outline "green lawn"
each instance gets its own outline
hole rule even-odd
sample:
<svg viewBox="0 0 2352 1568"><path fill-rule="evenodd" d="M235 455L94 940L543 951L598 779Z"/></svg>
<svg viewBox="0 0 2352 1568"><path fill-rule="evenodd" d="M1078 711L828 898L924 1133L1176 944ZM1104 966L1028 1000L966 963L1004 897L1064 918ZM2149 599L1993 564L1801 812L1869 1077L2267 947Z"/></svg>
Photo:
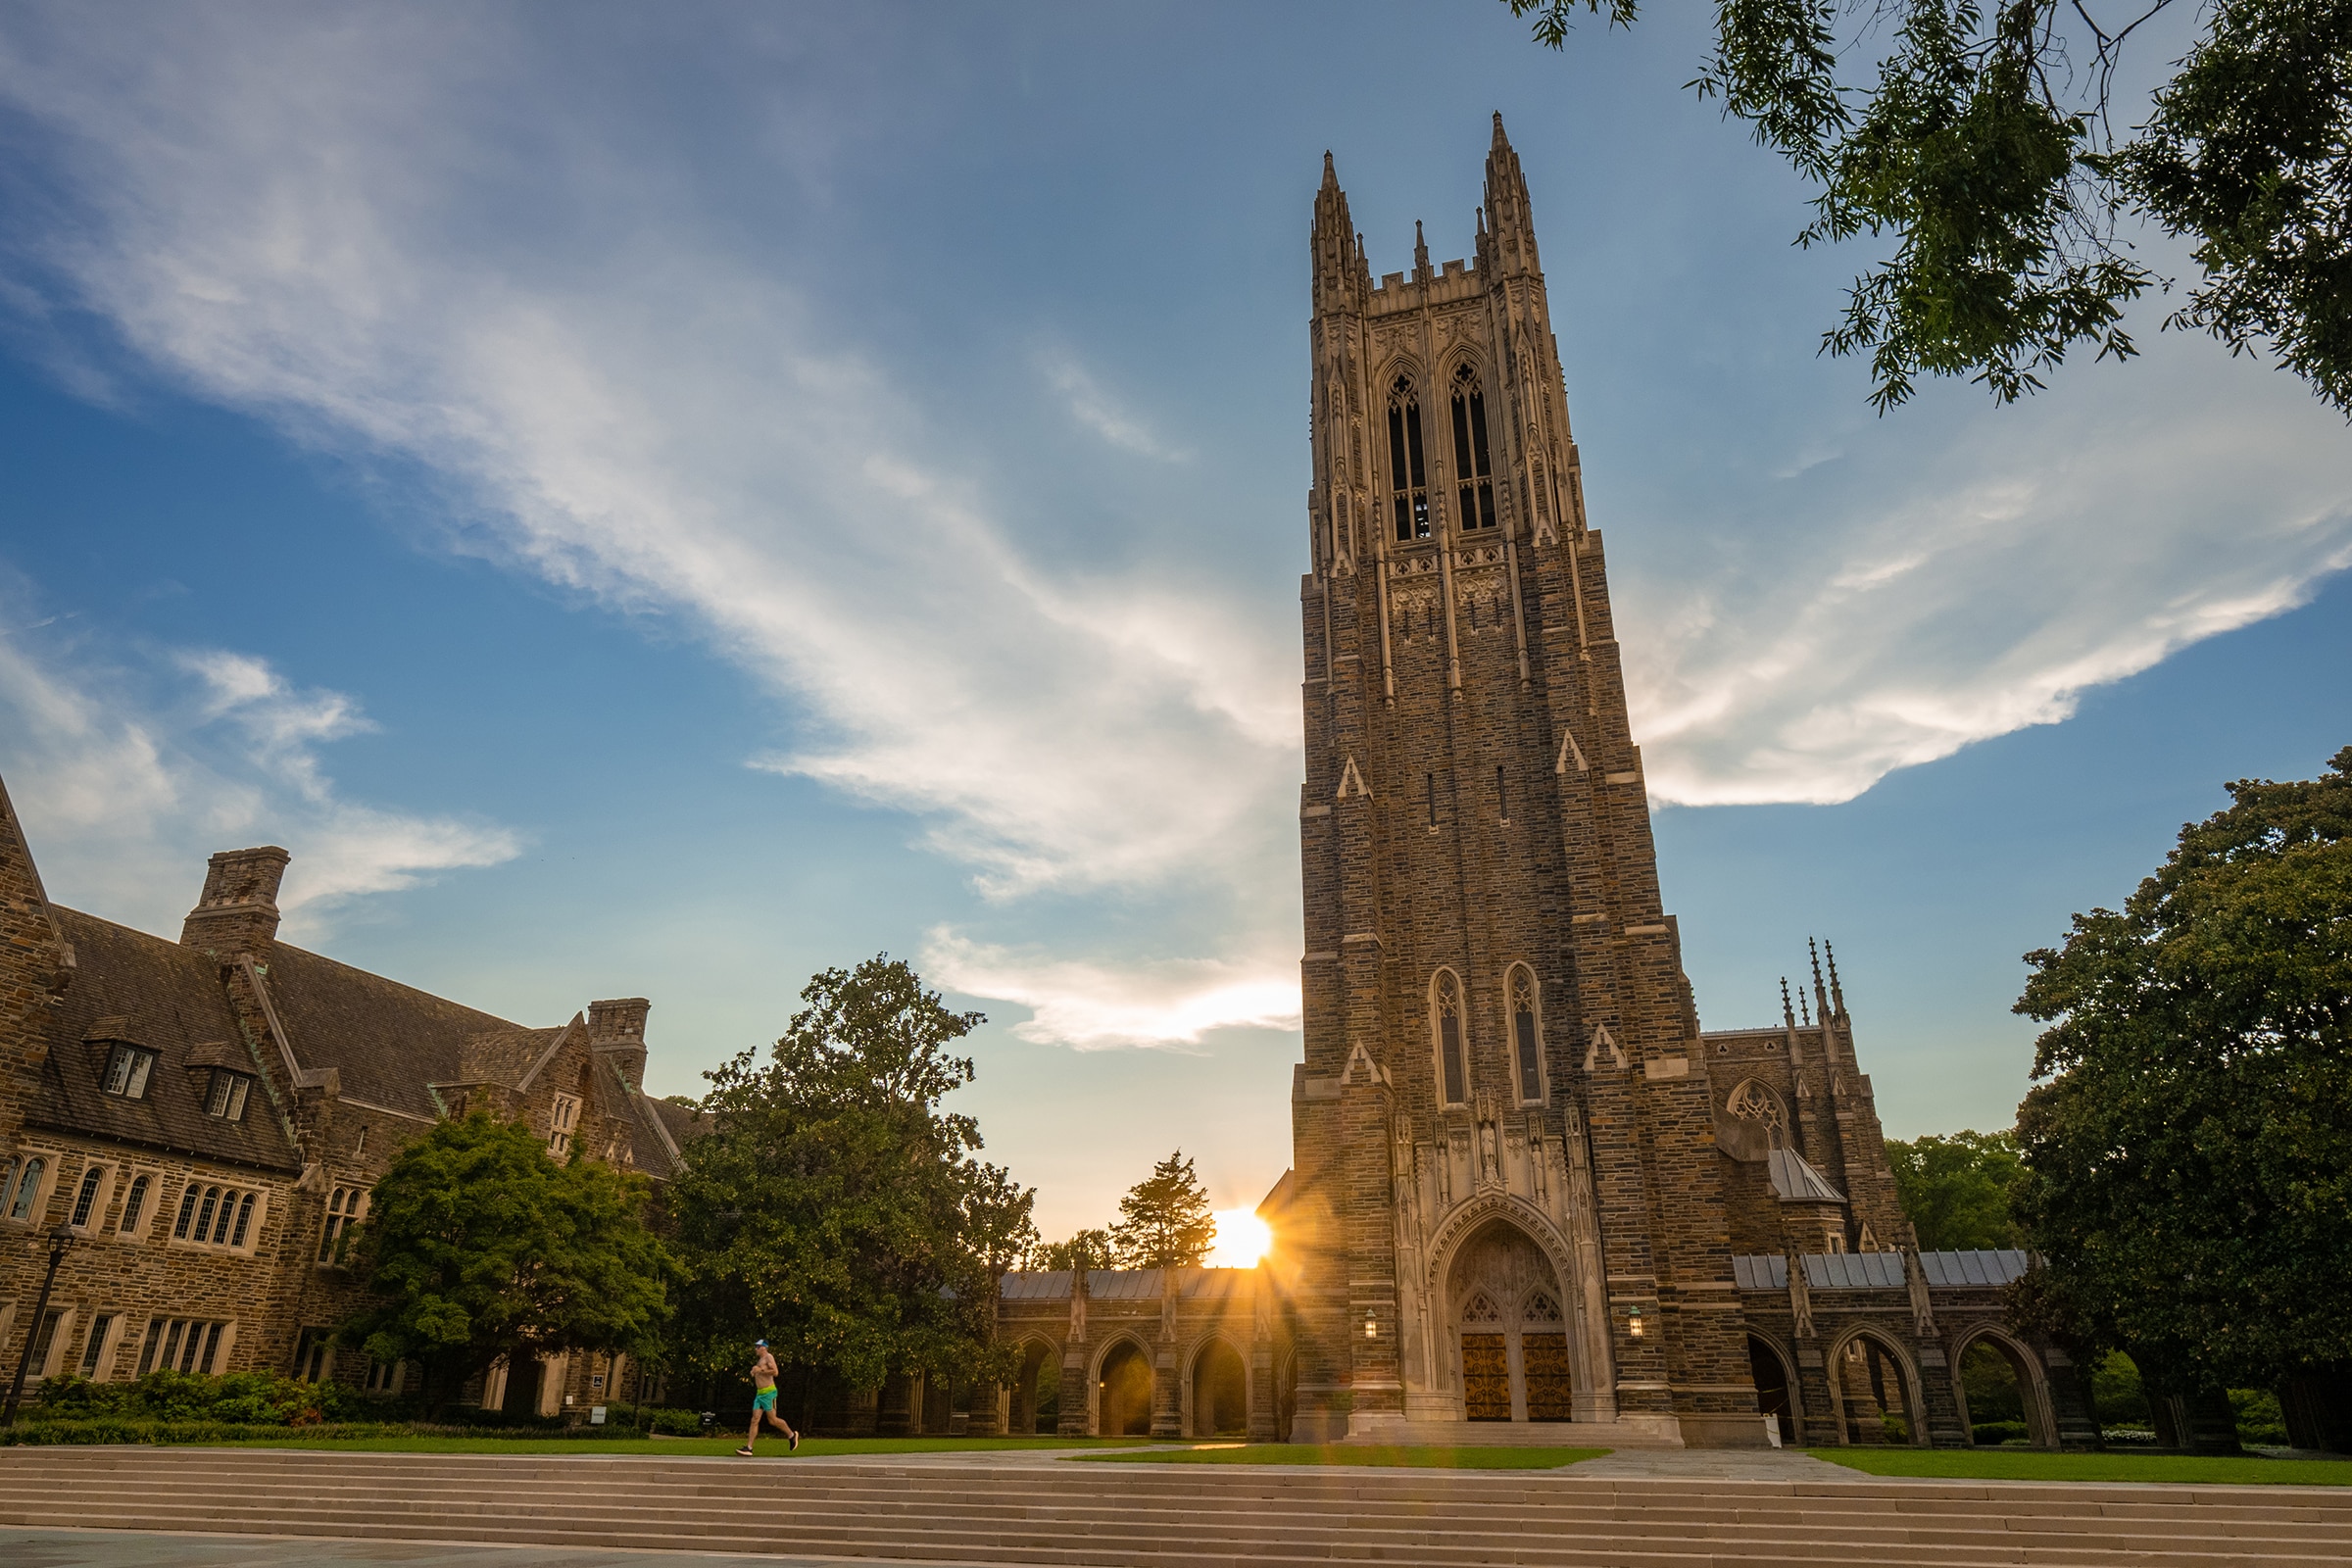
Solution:
<svg viewBox="0 0 2352 1568"><path fill-rule="evenodd" d="M619 1436L610 1440L446 1437L385 1437L342 1440L300 1436L248 1440L220 1446L365 1452L556 1454L589 1457L618 1455L658 1458L730 1456L743 1440L739 1431L720 1438L648 1439ZM947 1451L963 1452L1008 1449L1060 1449L1144 1444L1145 1439L977 1438L807 1439L796 1455L782 1440L769 1436L760 1440L757 1449L760 1460L839 1455L883 1455Z"/></svg>
<svg viewBox="0 0 2352 1568"><path fill-rule="evenodd" d="M1089 1461L1221 1464L1361 1466L1503 1470L1559 1468L1610 1452L1604 1448L1515 1446L1413 1446L1236 1444L1072 1456Z"/></svg>
<svg viewBox="0 0 2352 1568"><path fill-rule="evenodd" d="M2133 1454L2126 1452L2061 1453L2025 1449L1932 1449L1882 1447L1807 1449L1813 1457L1877 1476L1998 1480L2150 1483L2183 1485L2352 1485L2352 1460L2285 1460L2254 1457Z"/></svg>

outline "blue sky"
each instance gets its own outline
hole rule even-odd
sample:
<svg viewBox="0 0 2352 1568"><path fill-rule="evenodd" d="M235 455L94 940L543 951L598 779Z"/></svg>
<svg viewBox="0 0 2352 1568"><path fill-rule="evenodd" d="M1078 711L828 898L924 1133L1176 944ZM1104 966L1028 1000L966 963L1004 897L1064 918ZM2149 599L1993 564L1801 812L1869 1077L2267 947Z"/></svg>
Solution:
<svg viewBox="0 0 2352 1568"><path fill-rule="evenodd" d="M968 1103L1055 1234L1099 1221L1170 1146L1193 1152L1219 1207L1254 1201L1286 1164L1298 954L1296 596L1304 555L1306 223L1328 147L1380 271L1407 266L1416 218L1438 258L1467 254L1492 111L1502 111L1529 176L1594 522L1605 530L1668 896L1709 1026L1768 1020L1811 932L1833 938L1890 1133L2006 1124L2031 1059L2019 956L2128 890L2232 776L2310 776L2352 732L2352 435L2288 377L2138 317L2143 361L2068 367L2019 408L1948 384L1879 419L1861 368L1813 352L1868 248L1795 252L1802 191L1686 92L1704 38L1676 14L1542 52L1497 3L1401 6L122 8L103 30L62 5L0 14L0 763L59 901L172 934L213 849L270 841L292 848L287 935L524 1022L556 1021L600 995L652 997L655 1088L693 1093L703 1068L779 1032L810 971L888 949L988 1014Z"/></svg>

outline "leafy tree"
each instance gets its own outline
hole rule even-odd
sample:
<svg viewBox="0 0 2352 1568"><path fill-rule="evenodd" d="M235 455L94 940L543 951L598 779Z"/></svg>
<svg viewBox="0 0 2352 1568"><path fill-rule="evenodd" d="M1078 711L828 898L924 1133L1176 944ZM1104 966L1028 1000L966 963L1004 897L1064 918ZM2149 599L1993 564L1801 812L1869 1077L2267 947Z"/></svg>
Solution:
<svg viewBox="0 0 2352 1568"><path fill-rule="evenodd" d="M1082 1228L1064 1242L1040 1244L1032 1253L1032 1266L1041 1270L1074 1270L1083 1266L1089 1269L1106 1267L1115 1253L1109 1231L1098 1228Z"/></svg>
<svg viewBox="0 0 2352 1568"><path fill-rule="evenodd" d="M709 1373L743 1369L752 1338L765 1337L781 1362L829 1371L854 1388L872 1388L899 1370L1008 1379L1010 1350L993 1345L997 1279L1034 1245L1033 1193L973 1155L983 1145L973 1118L941 1109L945 1097L973 1078L973 1062L947 1053L982 1016L949 1011L906 963L880 955L848 972L831 968L810 979L798 1013L762 1062L751 1050L707 1075L712 1088L698 1102L713 1129L691 1143L672 1196L681 1246L695 1276L686 1332L688 1361Z"/></svg>
<svg viewBox="0 0 2352 1568"><path fill-rule="evenodd" d="M514 1361L571 1350L650 1353L660 1346L675 1264L642 1220L650 1193L645 1179L579 1155L558 1165L532 1128L480 1111L439 1124L401 1152L378 1184L351 1257L368 1282L369 1302L338 1332L379 1361L411 1360L421 1364L431 1403L452 1400L466 1381L504 1356Z"/></svg>
<svg viewBox="0 0 2352 1568"><path fill-rule="evenodd" d="M1870 353L1881 412L1910 398L1916 374L1972 374L2004 403L2031 389L2078 344L2122 361L2136 351L2121 324L2123 307L2160 280L2116 242L2117 217L2134 215L2192 241L2201 278L2167 325L2203 328L2241 353L2264 341L2325 400L2352 415L2352 217L2344 152L2352 124L2352 0L2211 0L2197 11L2198 33L2133 139L2118 142L2109 118L2112 81L2130 39L2177 0L2129 0L2120 17L2089 0L1718 0L1715 49L1689 85L1742 122L1817 189L1799 244L1892 235L1895 254L1854 280L1843 321L1823 334L1826 353ZM1505 0L1548 47L1563 48L1578 10L1602 14L1604 0ZM1848 85L1839 69L1853 55L1877 64L1875 85ZM1605 0L1613 24L1631 24L1639 0Z"/></svg>
<svg viewBox="0 0 2352 1568"><path fill-rule="evenodd" d="M1901 1202L1918 1235L1918 1245L1929 1251L2017 1248L2023 1243L2010 1211L2010 1194L2022 1170L2013 1132L1961 1132L1946 1136L1928 1135L1912 1141L1887 1140L1886 1147Z"/></svg>
<svg viewBox="0 0 2352 1568"><path fill-rule="evenodd" d="M1112 1251L1121 1266L1131 1268L1186 1267L1200 1264L1213 1243L1214 1225L1206 1194L1195 1175L1194 1162L1177 1151L1154 1166L1152 1176L1134 1186L1120 1201L1121 1218L1111 1227Z"/></svg>
<svg viewBox="0 0 2352 1568"><path fill-rule="evenodd" d="M2076 916L2065 947L2027 955L2035 971L2017 1009L2050 1025L2036 1043L2035 1085L2021 1107L2018 1134L2025 1170L2015 1206L2027 1234L2048 1260L2026 1306L2089 1349L2125 1345L2152 1387L2186 1392L2267 1384L2352 1364L2352 746L2316 782L2235 782L2230 808L2182 829L2176 850L2123 908Z"/></svg>

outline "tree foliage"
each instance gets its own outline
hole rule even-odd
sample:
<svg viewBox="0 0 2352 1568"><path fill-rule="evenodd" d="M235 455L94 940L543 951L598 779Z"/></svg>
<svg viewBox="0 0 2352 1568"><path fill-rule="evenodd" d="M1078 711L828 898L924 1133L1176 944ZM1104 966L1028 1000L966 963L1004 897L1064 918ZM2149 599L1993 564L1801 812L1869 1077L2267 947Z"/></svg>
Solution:
<svg viewBox="0 0 2352 1568"><path fill-rule="evenodd" d="M2064 948L2027 955L2034 971L2017 1009L2051 1026L2037 1040L2034 1086L2021 1107L2018 1133L2025 1168L2016 1209L2029 1238L2048 1259L2026 1305L2089 1348L2122 1344L2160 1387L2257 1385L2352 1361L2352 746L2316 782L2235 782L2230 808L2182 830L2176 850L2118 910L2077 915Z"/></svg>
<svg viewBox="0 0 2352 1568"><path fill-rule="evenodd" d="M806 1004L762 1060L751 1050L707 1075L712 1087L699 1103L714 1127L689 1146L673 1196L681 1246L695 1276L684 1326L688 1360L706 1372L742 1369L753 1338L766 1338L781 1362L828 1370L855 1388L874 1388L895 1371L1006 1377L1005 1352L992 1344L997 1279L1034 1246L1033 1193L975 1156L983 1142L973 1118L942 1109L944 1098L973 1078L973 1062L947 1051L983 1017L949 1011L906 963L884 956L815 975L801 995Z"/></svg>
<svg viewBox="0 0 2352 1568"><path fill-rule="evenodd" d="M369 1303L339 1331L343 1342L360 1344L375 1360L420 1362L433 1399L452 1399L465 1381L504 1356L514 1360L573 1350L647 1353L656 1349L670 1309L667 1293L676 1265L642 1220L649 1196L646 1180L580 1155L559 1165L530 1126L480 1112L442 1122L401 1152L376 1187L351 1259L369 1287Z"/></svg>
<svg viewBox="0 0 2352 1568"><path fill-rule="evenodd" d="M1964 1131L1946 1136L1930 1135L1908 1141L1887 1140L1886 1147L1903 1209L1917 1231L1919 1247L1932 1251L2020 1248L2023 1239L2011 1213L2011 1195L2022 1169L2014 1134L2007 1130L1991 1133Z"/></svg>
<svg viewBox="0 0 2352 1568"><path fill-rule="evenodd" d="M1032 1250L1032 1267L1043 1270L1070 1270L1108 1267L1114 1254L1110 1232L1098 1228L1082 1228L1065 1241L1054 1243L1042 1243Z"/></svg>
<svg viewBox="0 0 2352 1568"><path fill-rule="evenodd" d="M1132 1188L1120 1200L1121 1217L1111 1228L1112 1250L1119 1265L1129 1269L1197 1266L1207 1253L1214 1239L1214 1224L1206 1194L1195 1175L1194 1162L1178 1151L1155 1164L1152 1175Z"/></svg>
<svg viewBox="0 0 2352 1568"><path fill-rule="evenodd" d="M2118 215L2141 216L2189 240L2204 278L2167 324L2201 327L2242 353L2265 341L2328 402L2352 415L2352 232L2347 232L2346 131L2352 124L2352 0L2214 0L2199 13L2200 33L2132 140L2119 142L2110 125L2111 87L2128 41L2176 0L2131 0L2124 20L2104 20L2090 0L1717 0L1716 46L1690 86L1740 120L1817 189L1799 244L1892 235L1895 254L1854 279L1843 319L1822 336L1825 353L1872 356L1874 402L1883 413L1912 397L1918 376L1970 374L2005 403L2033 389L2079 345L2122 361L2136 352L2122 324L2124 307L2160 280L2116 242ZM1580 9L1630 26L1638 0L1505 0L1547 47L1563 48ZM1840 70L1851 58L1876 59L1876 82L1852 86Z"/></svg>

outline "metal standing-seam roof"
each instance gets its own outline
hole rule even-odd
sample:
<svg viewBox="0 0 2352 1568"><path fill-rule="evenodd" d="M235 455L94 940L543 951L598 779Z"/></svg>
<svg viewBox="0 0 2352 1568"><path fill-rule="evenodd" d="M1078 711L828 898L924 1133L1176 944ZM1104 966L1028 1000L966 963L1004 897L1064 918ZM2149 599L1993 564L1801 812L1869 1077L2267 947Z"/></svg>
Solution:
<svg viewBox="0 0 2352 1568"><path fill-rule="evenodd" d="M1923 1275L1931 1286L1959 1286L1999 1287L2008 1285L2028 1272L2030 1265L2029 1253L2018 1250L1969 1250L1924 1251L1920 1255Z"/></svg>

